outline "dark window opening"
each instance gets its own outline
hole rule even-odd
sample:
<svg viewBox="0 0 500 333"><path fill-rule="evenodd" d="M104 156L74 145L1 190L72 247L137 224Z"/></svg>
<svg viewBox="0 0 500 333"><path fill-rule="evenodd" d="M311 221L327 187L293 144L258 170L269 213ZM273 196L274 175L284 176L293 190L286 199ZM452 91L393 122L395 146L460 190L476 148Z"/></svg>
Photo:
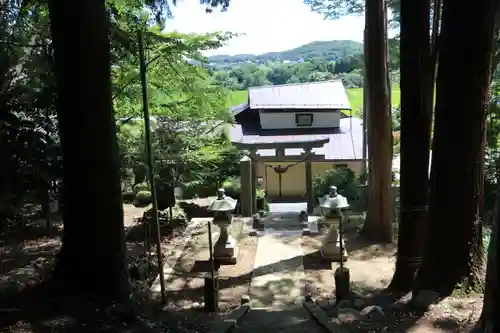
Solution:
<svg viewBox="0 0 500 333"><path fill-rule="evenodd" d="M296 114L296 125L299 126L311 126L313 122L313 114Z"/></svg>

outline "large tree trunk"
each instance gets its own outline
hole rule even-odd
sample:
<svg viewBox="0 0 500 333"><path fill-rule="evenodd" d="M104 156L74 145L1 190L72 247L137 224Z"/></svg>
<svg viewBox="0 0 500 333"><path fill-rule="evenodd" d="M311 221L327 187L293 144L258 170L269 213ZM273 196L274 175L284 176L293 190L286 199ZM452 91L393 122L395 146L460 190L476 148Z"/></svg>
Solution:
<svg viewBox="0 0 500 333"><path fill-rule="evenodd" d="M500 287L498 282L498 258L500 258L498 251L498 235L500 219L500 192L497 196L495 206L495 211L490 242L488 250L488 263L486 275L486 285L483 303L483 309L475 331L479 333L480 332L489 333L500 332L500 316L498 315L500 312Z"/></svg>
<svg viewBox="0 0 500 333"><path fill-rule="evenodd" d="M368 80L367 107L368 112L367 119L368 143L369 179L368 215L363 230L364 236L373 241L392 242L392 204L393 200L391 187L392 181L392 138L390 101L387 80L387 51L385 43L385 24L386 26L384 0L366 1L365 16L366 39L365 40L368 57L365 56L366 80Z"/></svg>
<svg viewBox="0 0 500 333"><path fill-rule="evenodd" d="M484 258L481 233L481 225L477 219L481 176L481 154L484 136L486 112L489 100L490 66L491 62L493 29L495 9L493 4L496 0L480 0L474 3L446 0L443 4L443 18L440 37L439 65L436 85L437 89L430 193L429 216L425 254L417 275L415 292L425 289L434 291L444 296L452 292L458 283L464 283L470 287L477 287L481 276ZM475 41L472 48L464 40ZM466 20L476 24L463 24Z"/></svg>
<svg viewBox="0 0 500 333"><path fill-rule="evenodd" d="M401 130L400 205L398 248L395 273L390 287L399 290L411 290L415 274L420 263L423 250L426 221L427 217L429 152L431 129L431 113L428 102L428 79L430 67L429 19L430 5L429 0L403 0L401 3L400 48L401 80Z"/></svg>
<svg viewBox="0 0 500 333"><path fill-rule="evenodd" d="M104 0L50 0L49 6L55 58L58 94L57 110L59 121L63 157L64 207L64 228L63 245L54 272L54 277L103 298L114 300L124 300L128 296L130 285L126 266L123 215L123 210L120 192L119 159L115 122L112 109L108 28Z"/></svg>

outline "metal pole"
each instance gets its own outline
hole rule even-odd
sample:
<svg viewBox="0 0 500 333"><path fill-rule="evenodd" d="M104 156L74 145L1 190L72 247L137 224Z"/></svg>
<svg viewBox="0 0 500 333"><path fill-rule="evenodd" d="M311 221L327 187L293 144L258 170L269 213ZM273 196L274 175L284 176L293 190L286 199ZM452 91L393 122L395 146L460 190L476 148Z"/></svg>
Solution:
<svg viewBox="0 0 500 333"><path fill-rule="evenodd" d="M339 246L340 250L340 270L343 274L343 267L344 269L343 262L343 253L344 249L343 244L343 233L342 229L343 225L343 214L341 209L338 209L339 219L339 232L340 242Z"/></svg>
<svg viewBox="0 0 500 333"><path fill-rule="evenodd" d="M146 66L144 51L143 33L141 29L137 32L139 44L140 76L141 80L143 109L145 132L145 141L148 169L148 175L151 187L153 222L156 228L157 235L156 239L157 251L157 257L159 269L160 282L162 303L165 304L166 300L162 255L160 233L160 227L158 217L158 210L154 172L154 164L151 143L151 130L148 99L148 92Z"/></svg>
<svg viewBox="0 0 500 333"><path fill-rule="evenodd" d="M209 259L211 272L212 280L212 290L214 294L214 298L213 299L217 301L217 305L218 303L217 294L217 290L215 272L214 262L213 247L212 233L211 224L212 224L209 220L208 224L208 228L209 246Z"/></svg>

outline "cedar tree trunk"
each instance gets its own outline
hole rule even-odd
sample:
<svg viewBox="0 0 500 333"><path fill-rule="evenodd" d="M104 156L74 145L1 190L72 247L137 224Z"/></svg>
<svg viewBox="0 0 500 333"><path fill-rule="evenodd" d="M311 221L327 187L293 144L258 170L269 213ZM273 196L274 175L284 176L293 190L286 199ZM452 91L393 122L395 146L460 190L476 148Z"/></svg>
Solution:
<svg viewBox="0 0 500 333"><path fill-rule="evenodd" d="M120 189L119 158L115 122L112 109L108 28L104 0L50 0L49 4L56 70L58 94L57 114L58 114L63 157L64 208L64 229L63 244L54 271L54 278L71 284L78 288L109 300L123 300L128 296L130 285L126 266L123 215Z"/></svg>
<svg viewBox="0 0 500 333"><path fill-rule="evenodd" d="M460 282L466 286L476 288L480 282L484 258L484 252L482 244L482 227L477 218L481 177L482 149L487 109L489 102L489 89L495 7L496 0L479 0L473 3L450 0L444 0L443 5L443 16L440 39L439 61L436 88L437 92L436 101L429 209L429 220L426 237L425 254L416 277L415 293L425 289L437 292L443 296L449 295ZM463 42L466 40L474 41L473 47Z"/></svg>
<svg viewBox="0 0 500 333"><path fill-rule="evenodd" d="M362 232L364 236L373 241L392 242L392 206L393 200L392 185L392 127L390 101L387 80L387 51L385 43L385 24L386 26L384 0L367 1L365 6L366 49L369 56L365 56L366 79L368 84L367 103L367 111L368 151L369 167L368 212L366 221Z"/></svg>
<svg viewBox="0 0 500 333"><path fill-rule="evenodd" d="M399 290L407 291L412 289L415 274L421 261L425 232L425 226L427 217L429 154L431 130L431 111L427 104L429 66L430 55L429 30L429 20L430 4L428 0L402 0L401 5L400 46L401 86L401 138L400 145L401 149L400 186L400 210L398 248L395 273L390 287Z"/></svg>

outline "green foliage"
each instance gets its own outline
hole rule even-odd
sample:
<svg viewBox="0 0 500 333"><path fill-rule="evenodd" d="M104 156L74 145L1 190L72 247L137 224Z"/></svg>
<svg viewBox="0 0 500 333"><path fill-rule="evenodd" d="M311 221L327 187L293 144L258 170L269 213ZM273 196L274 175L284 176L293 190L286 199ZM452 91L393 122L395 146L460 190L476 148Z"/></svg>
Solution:
<svg viewBox="0 0 500 333"><path fill-rule="evenodd" d="M329 187L333 185L337 187L339 193L347 198L351 203L360 199L361 193L360 187L361 183L359 177L352 171L348 168L342 167L337 167L326 171L322 176L315 177L313 181L313 188L316 197L320 197L329 192Z"/></svg>
<svg viewBox="0 0 500 333"><path fill-rule="evenodd" d="M144 183L139 183L133 186L133 192L136 196L139 192L144 191L150 191L150 188L148 183L146 182L142 182Z"/></svg>
<svg viewBox="0 0 500 333"><path fill-rule="evenodd" d="M139 191L136 195L134 199L134 205L138 207L144 207L152 203L152 195L150 191Z"/></svg>

